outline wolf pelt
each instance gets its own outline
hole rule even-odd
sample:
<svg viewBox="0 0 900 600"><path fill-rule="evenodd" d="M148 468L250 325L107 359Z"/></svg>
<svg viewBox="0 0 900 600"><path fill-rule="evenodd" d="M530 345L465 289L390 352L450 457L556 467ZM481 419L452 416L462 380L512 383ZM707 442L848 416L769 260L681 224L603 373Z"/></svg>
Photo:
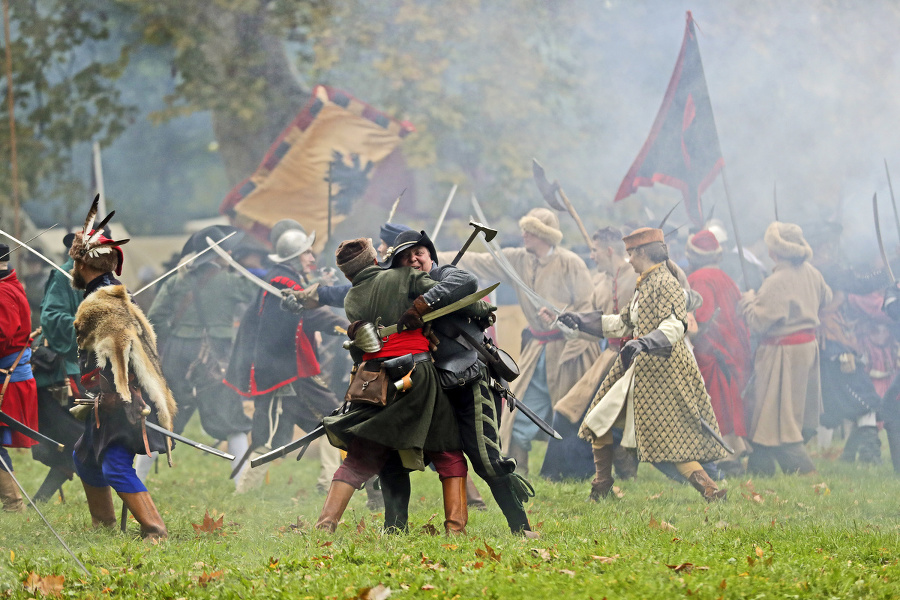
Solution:
<svg viewBox="0 0 900 600"><path fill-rule="evenodd" d="M88 296L78 308L74 323L76 329L78 346L81 350L94 352L99 368L105 368L109 363L113 372L115 388L125 402L132 402L128 381L129 369L133 372L139 385L146 392L156 409L159 425L171 431L173 418L177 410L173 396L164 379L156 347L156 335L151 325L139 307L132 302L125 287L121 285L101 287Z"/></svg>

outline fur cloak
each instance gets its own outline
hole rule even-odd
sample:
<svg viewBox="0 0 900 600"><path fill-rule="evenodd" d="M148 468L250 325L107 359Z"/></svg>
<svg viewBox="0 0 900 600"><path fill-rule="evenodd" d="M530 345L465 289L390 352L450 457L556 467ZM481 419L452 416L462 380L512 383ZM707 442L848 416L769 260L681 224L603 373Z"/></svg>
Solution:
<svg viewBox="0 0 900 600"><path fill-rule="evenodd" d="M129 386L129 371L135 375L137 385L143 389L156 410L159 423L162 427L171 430L176 408L174 398L164 379L156 346L156 335L151 325L139 307L133 303L125 287L121 285L112 285L99 288L82 302L77 311L74 323L76 330L78 347L82 350L95 353L97 365L102 369L110 365L114 378L115 388L125 402L131 402L131 392Z"/></svg>

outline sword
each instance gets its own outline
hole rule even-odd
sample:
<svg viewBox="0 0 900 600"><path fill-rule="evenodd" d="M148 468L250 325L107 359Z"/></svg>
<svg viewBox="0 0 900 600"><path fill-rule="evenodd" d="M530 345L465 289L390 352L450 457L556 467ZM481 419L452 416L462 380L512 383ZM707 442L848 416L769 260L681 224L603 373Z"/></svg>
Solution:
<svg viewBox="0 0 900 600"><path fill-rule="evenodd" d="M892 271L883 242L879 219L878 205L877 198L877 193L873 195L873 206L874 220L878 245L885 268L890 278L892 283L896 283L896 280Z"/></svg>
<svg viewBox="0 0 900 600"><path fill-rule="evenodd" d="M24 248L57 270L65 276L71 281L73 279L72 275L63 269L51 260L30 246L26 243L21 241L12 235L0 229L0 234L19 244L19 246Z"/></svg>
<svg viewBox="0 0 900 600"><path fill-rule="evenodd" d="M57 451L62 452L64 449L64 445L35 430L32 429L8 415L0 411L0 423L2 423L11 429L36 441L46 444L50 446L54 446Z"/></svg>
<svg viewBox="0 0 900 600"><path fill-rule="evenodd" d="M0 261L4 261L8 257L22 247L23 245L31 242L45 233L58 225L58 222L53 225L45 229L31 238L25 242L20 244L2 256L0 256Z"/></svg>
<svg viewBox="0 0 900 600"><path fill-rule="evenodd" d="M11 467L1 455L0 458L0 466L8 473L22 493L34 509L61 544L73 559L84 572L86 576L90 577L90 573L82 562L77 557L54 529L15 476Z"/></svg>
<svg viewBox="0 0 900 600"><path fill-rule="evenodd" d="M136 296L147 289L151 287L174 272L187 265L212 249L212 247L209 247L197 253L192 257L179 264L165 273L144 286L144 287L133 293L132 296ZM232 236L237 234L237 231L234 231L212 245L217 246Z"/></svg>
<svg viewBox="0 0 900 600"><path fill-rule="evenodd" d="M884 161L887 178L891 197L896 226L899 234L900 234L900 215L898 215L898 209L895 198L890 175L887 162L885 157Z"/></svg>
<svg viewBox="0 0 900 600"><path fill-rule="evenodd" d="M431 321L475 303L489 294L499 286L499 282L489 287L475 292L449 305L426 314L422 318L423 322L427 322ZM378 335L383 338L398 332L396 324L378 329Z"/></svg>
<svg viewBox="0 0 900 600"><path fill-rule="evenodd" d="M243 276L256 285L266 291L280 297L282 291L269 283L264 281L249 271L239 263L223 249L218 246L208 235L205 239L210 248Z"/></svg>
<svg viewBox="0 0 900 600"><path fill-rule="evenodd" d="M297 449L304 448L297 457L299 461L305 452L305 447L309 446L311 442L325 435L325 427L321 425L311 432L291 442L249 461L252 469L262 465L273 461L284 456Z"/></svg>
<svg viewBox="0 0 900 600"><path fill-rule="evenodd" d="M563 440L562 436L550 425L517 398L508 387L504 386L499 382L495 381L494 386L497 391L508 400L512 400L510 409L518 409L536 425L543 431L552 437L558 440Z"/></svg>
<svg viewBox="0 0 900 600"><path fill-rule="evenodd" d="M713 438L720 445L730 454L735 454L734 449L729 446L725 441L710 425L704 418L700 418L700 424L702 429Z"/></svg>
<svg viewBox="0 0 900 600"><path fill-rule="evenodd" d="M454 184L444 204L435 227L431 236L431 240L435 240L441 228L451 203L457 190L457 184Z"/></svg>

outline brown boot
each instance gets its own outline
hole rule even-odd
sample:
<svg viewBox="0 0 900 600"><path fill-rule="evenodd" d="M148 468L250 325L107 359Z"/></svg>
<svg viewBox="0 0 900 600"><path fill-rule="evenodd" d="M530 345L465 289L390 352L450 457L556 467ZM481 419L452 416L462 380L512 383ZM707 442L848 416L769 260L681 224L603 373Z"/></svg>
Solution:
<svg viewBox="0 0 900 600"><path fill-rule="evenodd" d="M466 477L452 477L442 480L444 509L445 515L445 531L447 535L465 534L468 516L466 500Z"/></svg>
<svg viewBox="0 0 900 600"><path fill-rule="evenodd" d="M487 507L471 476L467 475L466 480L467 506L471 507L476 510L482 511L487 510Z"/></svg>
<svg viewBox="0 0 900 600"><path fill-rule="evenodd" d="M612 475L612 469L614 453L614 447L611 445L606 445L601 448L593 448L594 461L596 472L595 478L591 483L590 501L597 501L608 496L614 482Z"/></svg>
<svg viewBox="0 0 900 600"><path fill-rule="evenodd" d="M727 499L727 490L718 488L716 484L702 468L690 474L688 480L695 489L700 492L707 502L712 502Z"/></svg>
<svg viewBox="0 0 900 600"><path fill-rule="evenodd" d="M83 486L87 500L89 510L92 520L92 524L94 528L102 527L113 528L116 524L115 510L113 504L110 487L97 487L91 486L82 481Z"/></svg>
<svg viewBox="0 0 900 600"><path fill-rule="evenodd" d="M137 493L126 493L118 492L119 496L140 525L142 537L146 539L164 539L168 537L167 531L163 521L149 493L145 491Z"/></svg>
<svg viewBox="0 0 900 600"><path fill-rule="evenodd" d="M333 480L330 487L322 510L315 526L318 529L324 530L330 533L334 533L343 513L346 509L351 497L356 490L353 486L343 481Z"/></svg>
<svg viewBox="0 0 900 600"><path fill-rule="evenodd" d="M25 508L19 489L10 473L4 470L0 469L0 502L1 500L4 512L24 512Z"/></svg>

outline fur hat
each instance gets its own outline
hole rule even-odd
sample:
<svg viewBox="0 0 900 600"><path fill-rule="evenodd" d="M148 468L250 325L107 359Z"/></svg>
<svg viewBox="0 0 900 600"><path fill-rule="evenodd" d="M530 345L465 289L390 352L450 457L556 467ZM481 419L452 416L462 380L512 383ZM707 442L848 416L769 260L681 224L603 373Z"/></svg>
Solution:
<svg viewBox="0 0 900 600"><path fill-rule="evenodd" d="M335 253L337 266L345 275L351 281L358 273L366 267L374 264L377 257L376 252L370 239L366 238L356 238L358 239L342 241Z"/></svg>
<svg viewBox="0 0 900 600"><path fill-rule="evenodd" d="M519 226L524 231L530 233L543 240L552 246L559 244L563 237L561 232L557 215L549 209L545 208L534 208L519 220Z"/></svg>
<svg viewBox="0 0 900 600"><path fill-rule="evenodd" d="M626 250L630 250L650 243L657 242L664 243L665 239L663 231L659 229L647 227L642 227L635 230L622 238L625 245Z"/></svg>
<svg viewBox="0 0 900 600"><path fill-rule="evenodd" d="M812 249L803 237L803 232L800 226L790 223L776 222L769 224L764 236L764 240L769 250L777 257L794 261L806 261L812 258Z"/></svg>
<svg viewBox="0 0 900 600"><path fill-rule="evenodd" d="M686 245L686 253L688 258L692 263L699 264L706 264L717 261L722 256L722 249L715 235L710 230L701 230L689 238Z"/></svg>
<svg viewBox="0 0 900 600"><path fill-rule="evenodd" d="M394 244L385 252L384 259L379 265L383 268L393 268L399 266L395 261L398 255L405 250L417 246L423 246L428 249L431 258L434 263L438 265L438 259L436 250L433 243L424 231L417 232L413 230L409 230L399 234L394 241Z"/></svg>
<svg viewBox="0 0 900 600"><path fill-rule="evenodd" d="M102 272L115 271L116 275L121 275L122 266L124 261L124 255L120 247L130 240L112 240L103 235L104 228L116 212L114 210L95 226L95 219L98 211L99 193L93 201L84 224L82 231L75 234L68 255L76 261L80 261L92 269Z"/></svg>

